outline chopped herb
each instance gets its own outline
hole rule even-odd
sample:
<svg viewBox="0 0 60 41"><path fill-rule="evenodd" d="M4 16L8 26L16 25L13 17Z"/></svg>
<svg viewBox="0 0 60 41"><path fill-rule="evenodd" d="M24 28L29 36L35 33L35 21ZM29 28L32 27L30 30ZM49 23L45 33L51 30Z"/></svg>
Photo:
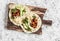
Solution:
<svg viewBox="0 0 60 41"><path fill-rule="evenodd" d="M17 9L16 7L15 9L11 9L11 12L15 13Z"/></svg>
<svg viewBox="0 0 60 41"><path fill-rule="evenodd" d="M28 18L26 17L23 21L23 22L27 28L25 28L26 30L31 31L31 29L28 24Z"/></svg>
<svg viewBox="0 0 60 41"><path fill-rule="evenodd" d="M24 8L22 11L22 17L24 13L25 12L27 11L25 10Z"/></svg>
<svg viewBox="0 0 60 41"><path fill-rule="evenodd" d="M31 16L34 18L36 18L36 16Z"/></svg>
<svg viewBox="0 0 60 41"><path fill-rule="evenodd" d="M22 9L22 12L26 12L25 8L23 11Z"/></svg>
<svg viewBox="0 0 60 41"><path fill-rule="evenodd" d="M25 26L28 28L25 28L26 30L31 31L31 28L29 26Z"/></svg>
<svg viewBox="0 0 60 41"><path fill-rule="evenodd" d="M24 24L27 23L28 25L28 18L26 16L26 18L22 20Z"/></svg>
<svg viewBox="0 0 60 41"><path fill-rule="evenodd" d="M28 24L26 24L24 25L28 28L25 28L26 30L31 31L31 29Z"/></svg>
<svg viewBox="0 0 60 41"><path fill-rule="evenodd" d="M31 31L31 28L26 24L24 25L28 28L25 28L25 30ZM24 27L23 23L22 26Z"/></svg>

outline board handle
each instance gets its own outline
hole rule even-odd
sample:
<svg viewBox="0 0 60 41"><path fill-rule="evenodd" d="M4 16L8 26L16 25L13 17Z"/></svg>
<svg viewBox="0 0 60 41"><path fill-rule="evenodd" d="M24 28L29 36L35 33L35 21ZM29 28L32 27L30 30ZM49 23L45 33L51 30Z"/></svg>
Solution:
<svg viewBox="0 0 60 41"><path fill-rule="evenodd" d="M42 23L46 25L52 25L52 21L50 20L42 20Z"/></svg>

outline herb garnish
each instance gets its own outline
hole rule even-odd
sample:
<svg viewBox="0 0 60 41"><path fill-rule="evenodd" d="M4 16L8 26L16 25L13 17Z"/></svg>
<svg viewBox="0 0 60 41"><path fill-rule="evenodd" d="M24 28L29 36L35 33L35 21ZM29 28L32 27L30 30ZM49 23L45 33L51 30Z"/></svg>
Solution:
<svg viewBox="0 0 60 41"><path fill-rule="evenodd" d="M28 18L26 16L26 18L22 20L24 24L28 24Z"/></svg>
<svg viewBox="0 0 60 41"><path fill-rule="evenodd" d="M25 10L24 8L22 11L22 17L24 13L25 12L27 11Z"/></svg>
<svg viewBox="0 0 60 41"><path fill-rule="evenodd" d="M11 9L11 12L15 13L17 9L16 7L15 9Z"/></svg>
<svg viewBox="0 0 60 41"><path fill-rule="evenodd" d="M25 20L24 18L22 22L26 25L25 26L28 28L25 28L26 30L31 31L31 29L28 24L28 18L26 16Z"/></svg>
<svg viewBox="0 0 60 41"><path fill-rule="evenodd" d="M35 16L31 16L35 19L37 17Z"/></svg>

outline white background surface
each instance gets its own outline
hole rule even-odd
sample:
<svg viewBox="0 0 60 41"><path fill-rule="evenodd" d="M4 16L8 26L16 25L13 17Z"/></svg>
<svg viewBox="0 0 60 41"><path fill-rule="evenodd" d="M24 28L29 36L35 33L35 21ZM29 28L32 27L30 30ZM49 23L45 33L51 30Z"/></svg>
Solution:
<svg viewBox="0 0 60 41"><path fill-rule="evenodd" d="M60 41L60 0L0 0L0 41ZM5 18L7 13L6 10L6 5L11 2L12 2L19 4L23 4L36 6L41 7L47 8L48 9L45 14L44 19L48 20L48 19L53 21L52 26L48 26L44 25L42 27L42 35L28 34L21 32L14 31L5 29L5 23L6 25Z"/></svg>

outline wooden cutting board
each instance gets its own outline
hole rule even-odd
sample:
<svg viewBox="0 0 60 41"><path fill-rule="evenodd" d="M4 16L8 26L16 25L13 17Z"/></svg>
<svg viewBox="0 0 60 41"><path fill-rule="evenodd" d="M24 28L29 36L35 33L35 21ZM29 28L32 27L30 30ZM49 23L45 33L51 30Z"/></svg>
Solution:
<svg viewBox="0 0 60 41"><path fill-rule="evenodd" d="M41 17L42 21L43 24L41 25L46 24L51 24L51 21L47 20L48 21L44 20L43 19L44 13L45 13L47 9L45 8L43 8L32 6L25 5L27 6L28 6L28 7L31 11L32 12L36 13L37 14ZM20 32L24 32L21 27L13 24L9 19L9 18L8 16L7 28L7 29L11 30L15 30ZM42 27L36 32L33 33L35 34L42 34ZM8 9L9 9L9 8L8 7Z"/></svg>

